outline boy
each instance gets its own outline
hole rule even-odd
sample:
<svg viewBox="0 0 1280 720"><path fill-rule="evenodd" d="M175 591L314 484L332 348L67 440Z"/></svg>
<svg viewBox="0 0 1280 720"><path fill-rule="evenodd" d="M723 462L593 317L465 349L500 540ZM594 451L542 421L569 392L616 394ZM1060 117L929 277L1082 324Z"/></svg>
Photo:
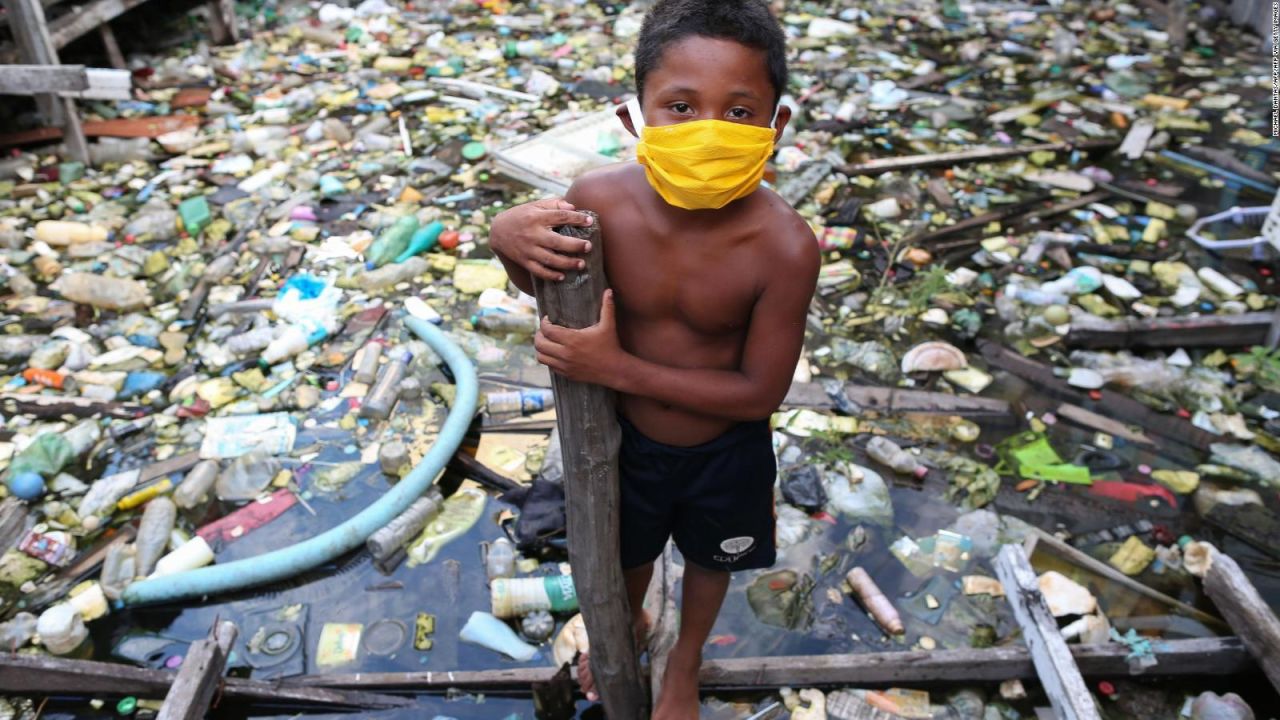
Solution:
<svg viewBox="0 0 1280 720"><path fill-rule="evenodd" d="M774 192L759 187L764 167L791 114L779 101L786 84L785 37L765 0L659 0L646 16L636 49L637 102L617 112L626 129L639 137L638 163L609 166L579 177L562 201L544 201L495 219L491 244L517 287L532 294L532 275L554 280L579 264L588 244L546 232L546 222L584 224L574 205L599 212L607 276L613 289L605 294L599 324L578 331L544 321L534 340L539 360L564 377L616 389L622 434L620 454L622 561L637 638L643 641L649 625L641 606L655 559L671 536L685 559L680 635L669 659L655 719L697 718L701 651L724 599L732 571L769 567L775 559L772 491L776 470L767 420L787 393L802 344L807 310L816 282L819 260L816 241L806 222ZM579 666L583 689L595 699L588 664Z"/></svg>

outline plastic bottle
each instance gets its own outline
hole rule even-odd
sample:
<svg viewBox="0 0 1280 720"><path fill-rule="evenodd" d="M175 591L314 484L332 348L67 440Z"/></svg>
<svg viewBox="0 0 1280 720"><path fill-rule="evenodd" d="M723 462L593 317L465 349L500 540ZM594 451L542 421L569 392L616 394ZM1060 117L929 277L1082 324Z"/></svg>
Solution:
<svg viewBox="0 0 1280 720"><path fill-rule="evenodd" d="M37 624L37 617L29 612L19 612L10 620L0 624L0 650L12 652L23 646L30 641L36 632Z"/></svg>
<svg viewBox="0 0 1280 720"><path fill-rule="evenodd" d="M229 337L224 342L224 347L233 354L241 355L265 349L279 336L285 331L286 326L267 326Z"/></svg>
<svg viewBox="0 0 1280 720"><path fill-rule="evenodd" d="M380 561L387 559L412 538L417 536L438 511L443 499L439 489L433 486L392 521L372 534L365 543L372 557Z"/></svg>
<svg viewBox="0 0 1280 720"><path fill-rule="evenodd" d="M410 459L407 446L401 441L393 441L382 445L379 452L379 462L382 472L392 477L400 477L410 467Z"/></svg>
<svg viewBox="0 0 1280 720"><path fill-rule="evenodd" d="M228 253L219 256L207 265L202 279L211 284L219 282L230 274L235 269L237 262L237 256L232 253Z"/></svg>
<svg viewBox="0 0 1280 720"><path fill-rule="evenodd" d="M66 299L79 304L90 305L99 309L118 310L129 310L140 309L151 305L152 301L147 288L144 284L131 280L87 273L66 273L50 286Z"/></svg>
<svg viewBox="0 0 1280 720"><path fill-rule="evenodd" d="M1057 280L1045 283L1040 286L1040 290L1049 293L1065 295L1075 295L1091 293L1102 287L1103 283L1103 274L1099 269L1092 267L1076 267Z"/></svg>
<svg viewBox="0 0 1280 720"><path fill-rule="evenodd" d="M554 407L554 395L551 390L541 389L526 389L522 390L489 393L485 395L486 408L491 415L514 413L529 414L539 412Z"/></svg>
<svg viewBox="0 0 1280 720"><path fill-rule="evenodd" d="M368 384L374 381L376 377L383 348L383 344L376 342L369 342L363 349L359 363L353 377L354 382Z"/></svg>
<svg viewBox="0 0 1280 720"><path fill-rule="evenodd" d="M75 244L93 242L101 242L107 240L109 233L105 228L80 222L46 220L35 224L35 239L52 246L65 246Z"/></svg>
<svg viewBox="0 0 1280 720"><path fill-rule="evenodd" d="M512 578L515 574L515 551L511 542L505 538L500 538L489 544L485 560L486 574L490 581L501 578Z"/></svg>
<svg viewBox="0 0 1280 720"><path fill-rule="evenodd" d="M175 210L164 203L149 203L141 208L124 227L123 232L126 236L130 236L139 241L157 241L170 240L176 238L178 234L178 214Z"/></svg>
<svg viewBox="0 0 1280 720"><path fill-rule="evenodd" d="M119 600L123 592L136 576L136 549L131 545L117 544L109 547L103 562L103 566L100 578L100 583L107 598L114 600Z"/></svg>
<svg viewBox="0 0 1280 720"><path fill-rule="evenodd" d="M498 578L491 582L491 597L492 613L498 618L511 618L518 617L540 610L548 610L554 612L575 612L578 608L578 600L571 575L517 578Z"/></svg>
<svg viewBox="0 0 1280 720"><path fill-rule="evenodd" d="M157 577L169 575L205 566L213 562L214 558L214 553L203 537L196 535L178 548L161 558L157 564L151 577Z"/></svg>
<svg viewBox="0 0 1280 720"><path fill-rule="evenodd" d="M1042 289L1025 288L1011 283L1004 289L1004 294L1026 304L1041 306L1054 305L1066 305L1069 301L1069 297L1064 294L1046 291Z"/></svg>
<svg viewBox="0 0 1280 720"><path fill-rule="evenodd" d="M213 460L203 460L188 472L173 494L173 500L178 507L184 509L190 509L200 504L208 495L217 477L219 469L217 461Z"/></svg>
<svg viewBox="0 0 1280 720"><path fill-rule="evenodd" d="M8 363L22 360L31 356L40 346L44 344L47 338L35 335L12 335L8 336L0 336L0 362Z"/></svg>
<svg viewBox="0 0 1280 720"><path fill-rule="evenodd" d="M911 474L922 479L927 472L927 468L919 464L916 458L888 439L882 436L875 436L867 444L866 448L868 455L878 462L891 468L901 474Z"/></svg>
<svg viewBox="0 0 1280 720"><path fill-rule="evenodd" d="M398 399L400 381L402 380L413 357L411 353L404 351L383 367L376 381L364 399L360 411L361 417L369 418L386 419L390 414Z"/></svg>
<svg viewBox="0 0 1280 720"><path fill-rule="evenodd" d="M47 650L56 655L70 655L88 638L88 631L79 613L70 605L64 602L50 607L41 614L37 622L36 631Z"/></svg>
<svg viewBox="0 0 1280 720"><path fill-rule="evenodd" d="M260 358L260 364L264 366L271 366L297 355L312 345L321 341L329 335L327 329L322 327L309 331L301 325L290 325L283 333L272 341L263 352Z"/></svg>
<svg viewBox="0 0 1280 720"><path fill-rule="evenodd" d="M538 330L538 319L536 315L528 313L500 312L487 312L476 318L476 325L477 329L493 335L505 335L509 334L532 335Z"/></svg>
<svg viewBox="0 0 1280 720"><path fill-rule="evenodd" d="M429 250L436 244L444 229L443 223L436 221L420 228L414 232L405 250L395 258L395 263L402 263L413 257Z"/></svg>
<svg viewBox="0 0 1280 720"><path fill-rule="evenodd" d="M427 273L430 267L428 261L421 257L412 257L402 263L388 265L353 276L341 277L336 282L337 287L345 289L356 289L371 292L391 287L399 283L411 280Z"/></svg>
<svg viewBox="0 0 1280 720"><path fill-rule="evenodd" d="M135 544L137 553L135 571L138 577L145 577L151 573L159 559L164 555L176 518L177 509L173 501L166 497L160 497L153 500L147 505L140 522Z"/></svg>
<svg viewBox="0 0 1280 720"><path fill-rule="evenodd" d="M152 160L154 156L151 147L151 139L144 137L138 138L101 138L96 142L89 145L90 155L94 165L100 167L105 164L114 163L123 163Z"/></svg>
<svg viewBox="0 0 1280 720"><path fill-rule="evenodd" d="M367 262L365 267L371 270L389 263L405 252L409 245L411 239L420 226L415 215L406 215L397 220L376 239L365 254Z"/></svg>

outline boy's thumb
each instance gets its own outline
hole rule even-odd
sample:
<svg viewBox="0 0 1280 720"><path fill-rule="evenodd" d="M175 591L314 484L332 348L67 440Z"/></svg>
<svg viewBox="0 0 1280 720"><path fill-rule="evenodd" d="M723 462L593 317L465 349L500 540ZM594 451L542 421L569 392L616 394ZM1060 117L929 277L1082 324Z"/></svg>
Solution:
<svg viewBox="0 0 1280 720"><path fill-rule="evenodd" d="M602 299L601 313L600 314L602 322L612 322L614 318L614 313L615 309L613 291L612 289L607 289L604 293Z"/></svg>

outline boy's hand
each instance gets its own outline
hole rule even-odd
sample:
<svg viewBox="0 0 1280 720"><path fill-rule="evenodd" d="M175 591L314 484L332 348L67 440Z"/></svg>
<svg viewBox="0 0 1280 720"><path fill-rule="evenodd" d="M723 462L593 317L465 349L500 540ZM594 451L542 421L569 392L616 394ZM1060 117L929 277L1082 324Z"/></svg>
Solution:
<svg viewBox="0 0 1280 720"><path fill-rule="evenodd" d="M563 225L590 226L592 217L576 212L572 204L558 198L550 198L510 208L494 217L490 230L490 244L493 250L523 268L533 276L552 281L564 280L563 271L585 268L585 261L570 255L590 252L590 242L566 237L553 232L552 228Z"/></svg>
<svg viewBox="0 0 1280 720"><path fill-rule="evenodd" d="M574 381L613 387L625 353L618 342L615 321L615 309L612 290L606 290L603 296L599 323L583 329L572 329L557 325L544 316L534 339L538 360L554 372Z"/></svg>

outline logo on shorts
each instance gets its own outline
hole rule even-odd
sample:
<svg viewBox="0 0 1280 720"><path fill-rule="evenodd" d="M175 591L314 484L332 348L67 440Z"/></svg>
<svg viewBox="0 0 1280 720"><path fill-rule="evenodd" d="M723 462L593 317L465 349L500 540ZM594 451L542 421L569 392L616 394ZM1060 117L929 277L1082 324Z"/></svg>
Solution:
<svg viewBox="0 0 1280 720"><path fill-rule="evenodd" d="M747 536L742 536L725 540L720 545L722 550L732 556L739 557L746 553L754 546L755 542L754 538Z"/></svg>

